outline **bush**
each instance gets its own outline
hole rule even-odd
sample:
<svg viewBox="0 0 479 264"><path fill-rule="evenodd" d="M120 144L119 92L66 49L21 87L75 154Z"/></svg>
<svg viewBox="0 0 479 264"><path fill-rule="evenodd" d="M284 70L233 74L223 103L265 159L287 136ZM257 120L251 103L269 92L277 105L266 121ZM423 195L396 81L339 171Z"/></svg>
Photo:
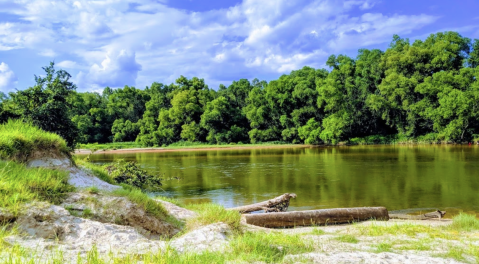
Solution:
<svg viewBox="0 0 479 264"><path fill-rule="evenodd" d="M160 186L162 186L161 182L162 178L158 175L151 175L146 171L138 167L136 163L132 161L128 162L121 160L113 164L107 166L106 169L111 178L117 183L122 184L126 184L137 187L141 189L156 191L157 190L161 190Z"/></svg>

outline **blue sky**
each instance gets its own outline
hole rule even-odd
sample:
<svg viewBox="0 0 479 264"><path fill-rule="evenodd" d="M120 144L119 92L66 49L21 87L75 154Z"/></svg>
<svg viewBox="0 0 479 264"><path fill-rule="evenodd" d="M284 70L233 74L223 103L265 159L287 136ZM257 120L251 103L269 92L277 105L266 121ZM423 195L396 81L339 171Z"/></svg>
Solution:
<svg viewBox="0 0 479 264"><path fill-rule="evenodd" d="M7 92L17 89L21 90L33 85L34 74L42 74L41 68L53 60L61 68L71 73L79 91L101 91L105 86L116 87L127 85L143 88L153 82L172 83L180 75L203 78L210 87L215 89L222 83L227 85L240 78L271 80L291 71L307 66L318 68L325 67L325 62L330 54L344 54L355 56L358 48L387 48L394 34L413 39L423 39L432 33L449 30L454 30L469 38L479 38L479 0L343 0L170 0L0 0L0 91Z"/></svg>

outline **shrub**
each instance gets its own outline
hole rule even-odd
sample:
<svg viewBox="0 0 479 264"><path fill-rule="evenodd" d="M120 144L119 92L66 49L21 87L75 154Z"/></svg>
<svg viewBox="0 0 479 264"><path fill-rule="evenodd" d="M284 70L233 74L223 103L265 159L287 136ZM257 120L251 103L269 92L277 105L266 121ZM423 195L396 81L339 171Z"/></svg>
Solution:
<svg viewBox="0 0 479 264"><path fill-rule="evenodd" d="M151 190L160 190L162 185L161 180L163 179L158 175L151 175L146 171L138 167L136 163L132 161L128 162L121 160L106 167L107 172L114 181L120 184L126 184L137 187L142 189Z"/></svg>

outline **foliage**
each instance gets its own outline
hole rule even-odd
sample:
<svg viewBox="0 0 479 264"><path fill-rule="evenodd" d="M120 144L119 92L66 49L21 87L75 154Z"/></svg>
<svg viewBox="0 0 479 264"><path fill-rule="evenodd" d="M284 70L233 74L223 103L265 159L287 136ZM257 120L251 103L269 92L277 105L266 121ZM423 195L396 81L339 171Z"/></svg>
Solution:
<svg viewBox="0 0 479 264"><path fill-rule="evenodd" d="M24 122L18 119L16 120L10 120L0 125L0 159L11 159L24 162L34 151L50 151L63 153L70 156L68 147L64 139L55 133L46 132L29 122Z"/></svg>
<svg viewBox="0 0 479 264"><path fill-rule="evenodd" d="M37 83L34 87L5 96L0 93L0 123L9 119L22 117L45 130L57 133L66 139L70 147L76 141L80 143L101 143L135 141L138 145L146 147L170 145L180 141L211 144L256 143L275 141L312 144L336 144L340 142L354 142L357 137L370 140L359 144L381 143L380 138L398 137L398 141L417 142L465 142L473 140L479 132L479 82L479 40L472 40L454 32L438 32L422 40L410 41L394 35L391 44L385 51L361 49L355 58L344 55L331 55L326 63L329 69L316 69L308 67L293 71L269 82L241 79L228 86L220 85L218 90L210 89L203 79L180 76L174 83L167 85L155 82L144 90L128 86L116 89L106 87L102 93L77 93L68 73L64 71L54 71L53 64L44 68L47 77L35 77Z"/></svg>
<svg viewBox="0 0 479 264"><path fill-rule="evenodd" d="M74 91L77 87L70 81L71 75L63 70L56 71L52 61L49 66L42 68L45 72L45 77L35 76L36 85L30 88L14 93L10 93L10 97L3 108L10 111L46 131L55 133L64 138L70 148L73 148L78 136L78 130L77 126L72 120L70 114L71 106L67 99Z"/></svg>
<svg viewBox="0 0 479 264"><path fill-rule="evenodd" d="M126 184L137 187L142 189L151 190L161 190L162 183L161 182L162 178L158 175L151 175L146 171L138 167L135 162L131 161L129 162L122 160L117 161L117 162L110 165L106 166L106 170L111 178L117 183L122 184Z"/></svg>

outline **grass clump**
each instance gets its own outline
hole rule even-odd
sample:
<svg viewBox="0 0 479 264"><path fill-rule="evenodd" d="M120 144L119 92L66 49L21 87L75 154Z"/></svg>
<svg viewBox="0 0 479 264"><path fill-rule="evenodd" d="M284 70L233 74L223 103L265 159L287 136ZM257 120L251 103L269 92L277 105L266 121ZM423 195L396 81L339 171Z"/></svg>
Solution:
<svg viewBox="0 0 479 264"><path fill-rule="evenodd" d="M410 236L415 236L419 233L424 233L432 235L437 236L440 231L430 226L421 225L410 223L396 224L387 226L379 224L372 223L371 225L365 226L356 226L361 235L372 236L395 235L402 234Z"/></svg>
<svg viewBox="0 0 479 264"><path fill-rule="evenodd" d="M390 252L392 248L392 244L390 243L384 242L382 242L375 245L376 250L374 251L378 253L385 252Z"/></svg>
<svg viewBox="0 0 479 264"><path fill-rule="evenodd" d="M85 160L81 159L75 159L76 164L91 172L94 175L100 179L108 183L112 184L116 184L115 180L109 175L103 167L89 162Z"/></svg>
<svg viewBox="0 0 479 264"><path fill-rule="evenodd" d="M28 168L24 165L13 162L0 161L0 207L5 208L16 214L23 204L35 201L47 201L51 203L57 204L62 201L66 194L74 190L74 187L68 184L68 174L67 172L43 168Z"/></svg>
<svg viewBox="0 0 479 264"><path fill-rule="evenodd" d="M234 211L226 210L223 206L215 204L207 203L202 204L196 204L187 206L187 208L198 213L198 217L196 217L187 221L187 229L195 229L196 227L210 224L215 223L222 222L227 224L235 231L240 231L240 221L241 217L240 213Z"/></svg>
<svg viewBox="0 0 479 264"><path fill-rule="evenodd" d="M338 237L334 238L337 240L341 242L350 243L358 243L359 241L355 236L348 234L344 235L342 235Z"/></svg>
<svg viewBox="0 0 479 264"><path fill-rule="evenodd" d="M0 159L9 159L17 161L24 162L28 159L33 152L38 151L57 151L70 157L70 150L67 146L65 140L56 134L44 131L30 123L24 122L21 120L10 120L0 125Z"/></svg>
<svg viewBox="0 0 479 264"><path fill-rule="evenodd" d="M113 194L119 196L128 198L132 202L137 204L143 208L146 212L160 219L167 219L168 214L165 208L159 203L151 199L148 195L144 193L139 189L129 186L123 184L123 187L113 191Z"/></svg>
<svg viewBox="0 0 479 264"><path fill-rule="evenodd" d="M231 255L235 256L235 260L238 260L246 262L254 262L261 261L269 263L276 263L281 261L285 255L298 254L314 251L313 242L299 235L289 235L273 232L268 233L256 232L252 233L248 232L239 236L230 242L230 244L232 251Z"/></svg>
<svg viewBox="0 0 479 264"><path fill-rule="evenodd" d="M154 199L155 199L171 203L176 205L180 207L185 207L185 205L183 203L176 199L170 197L162 196L155 196Z"/></svg>
<svg viewBox="0 0 479 264"><path fill-rule="evenodd" d="M322 229L315 227L311 232L312 235L324 235L326 232Z"/></svg>
<svg viewBox="0 0 479 264"><path fill-rule="evenodd" d="M398 249L401 250L409 250L424 251L428 251L432 249L431 243L432 244L433 243L433 239L431 238L422 238L424 239L414 240L412 239L405 242L405 244L399 246Z"/></svg>
<svg viewBox="0 0 479 264"><path fill-rule="evenodd" d="M479 230L479 219L474 215L473 215L461 213L460 214L456 216L453 218L453 222L450 227L451 229L459 231L466 231Z"/></svg>

